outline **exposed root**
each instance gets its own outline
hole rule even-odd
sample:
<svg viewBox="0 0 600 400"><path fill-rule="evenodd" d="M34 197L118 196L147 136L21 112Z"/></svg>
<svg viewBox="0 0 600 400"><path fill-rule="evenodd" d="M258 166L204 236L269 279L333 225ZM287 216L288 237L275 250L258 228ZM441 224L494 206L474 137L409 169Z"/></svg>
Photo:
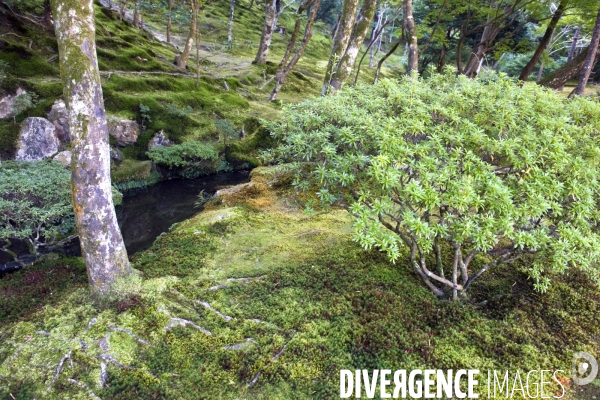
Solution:
<svg viewBox="0 0 600 400"><path fill-rule="evenodd" d="M227 350L240 350L248 347L252 345L250 344L253 343L257 344L257 343L254 339L250 338L245 338L247 339L243 342L231 345L223 346L222 349Z"/></svg>
<svg viewBox="0 0 600 400"><path fill-rule="evenodd" d="M254 377L247 385L247 387L250 387L257 383L257 382L259 378L262 373L260 370Z"/></svg>
<svg viewBox="0 0 600 400"><path fill-rule="evenodd" d="M233 318L220 312L212 307L208 302L200 301L194 301L194 303L199 304L212 311L222 318L227 322L233 319Z"/></svg>
<svg viewBox="0 0 600 400"><path fill-rule="evenodd" d="M230 282L238 282L244 284L246 284L262 279L265 275L253 278L229 278L225 281ZM221 289L230 286L225 283L210 287L207 289L211 291Z"/></svg>
<svg viewBox="0 0 600 400"><path fill-rule="evenodd" d="M148 343L146 340L142 339L133 333L129 330L124 328L122 328L115 326L111 326L107 329L114 331L119 331L124 332L135 339L140 343L145 344L143 345L148 345Z"/></svg>
<svg viewBox="0 0 600 400"><path fill-rule="evenodd" d="M65 361L68 357L70 360L72 350L71 349L62 357L57 366L56 372L55 372L50 384L46 390L46 392L50 392L51 389L62 369Z"/></svg>
<svg viewBox="0 0 600 400"><path fill-rule="evenodd" d="M289 343L294 339L295 335L283 346L283 347L278 353L273 356L269 362L273 362L279 357L283 354ZM247 387L250 387L257 383L258 380L261 374L260 370L254 377L251 382L247 383Z"/></svg>
<svg viewBox="0 0 600 400"><path fill-rule="evenodd" d="M212 335L213 334L209 331L199 326L193 322L185 319L172 317L169 323L166 328L167 330L171 330L173 328L177 326L181 326L186 327L184 326L190 325L195 328L208 335Z"/></svg>
<svg viewBox="0 0 600 400"><path fill-rule="evenodd" d="M92 397L96 399L100 399L100 397L99 397L88 388L87 385L84 384L74 379L70 378L68 378L67 381L76 385L83 389Z"/></svg>
<svg viewBox="0 0 600 400"><path fill-rule="evenodd" d="M129 366L127 366L117 361L112 355L108 354L104 353L106 354L102 354L98 357L102 360L110 362L117 366L117 367L125 369L133 369L133 367Z"/></svg>
<svg viewBox="0 0 600 400"><path fill-rule="evenodd" d="M84 332L86 332L97 322L97 318L92 318L88 323L86 328L85 328Z"/></svg>
<svg viewBox="0 0 600 400"><path fill-rule="evenodd" d="M103 362L101 362L100 365L100 370L101 368L100 375L100 387L103 388L105 384L108 377L107 370L107 364Z"/></svg>
<svg viewBox="0 0 600 400"><path fill-rule="evenodd" d="M285 344L281 350L274 356L273 357L271 360L271 361L275 361L279 356L281 356L287 347L287 344Z"/></svg>

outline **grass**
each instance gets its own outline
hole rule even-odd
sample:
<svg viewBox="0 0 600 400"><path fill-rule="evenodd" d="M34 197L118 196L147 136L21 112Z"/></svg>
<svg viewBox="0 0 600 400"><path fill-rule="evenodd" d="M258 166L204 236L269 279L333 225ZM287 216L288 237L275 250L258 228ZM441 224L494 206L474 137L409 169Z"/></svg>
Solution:
<svg viewBox="0 0 600 400"><path fill-rule="evenodd" d="M448 369L469 368L526 371L539 368L570 370L572 351L584 350L598 355L599 343L592 338L600 333L600 292L580 275L560 276L547 294L535 293L528 278L516 268L507 267L490 272L472 287L472 300L465 303L439 302L430 294L406 264L391 265L380 252L360 250L352 240L351 219L342 209L311 215L302 214L287 177L278 177L265 168L252 172L252 183L210 202L205 211L181 223L157 240L152 248L133 257L134 266L144 275L142 291L108 308L96 308L87 297L85 271L80 259L64 259L32 267L0 281L0 300L8 311L1 315L0 375L6 376L0 396L32 397L46 389L62 355L72 348L73 367L64 368L47 397L52 398L84 396L86 392L66 379L76 379L102 398L208 398L239 399L339 398L339 369ZM97 344L103 337L114 359L129 369L108 363L106 386L99 388L101 346ZM165 330L172 318L184 318L211 332L210 336L191 325ZM149 344L142 343L113 326L129 330ZM481 381L478 392L485 393L486 381ZM92 317L98 322L85 330ZM214 311L198 302L207 302Z"/></svg>

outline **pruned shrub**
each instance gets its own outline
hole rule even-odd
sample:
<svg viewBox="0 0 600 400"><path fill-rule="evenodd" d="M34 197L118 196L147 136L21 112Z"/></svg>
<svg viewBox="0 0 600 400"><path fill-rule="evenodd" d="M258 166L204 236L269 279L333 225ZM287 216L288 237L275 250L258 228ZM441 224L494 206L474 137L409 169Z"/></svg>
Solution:
<svg viewBox="0 0 600 400"><path fill-rule="evenodd" d="M576 267L597 282L600 277L597 262L600 256L599 213L598 204L600 168L600 103L587 99L563 100L549 90L532 84L521 87L508 77L495 75L477 80L447 74L433 76L428 80L405 78L400 81L385 80L376 85L349 88L333 96L312 99L297 105L286 106L281 121L271 123L269 127L281 145L267 155L271 161L290 162L287 167L296 172L295 188L314 192L324 205L338 204L347 208L354 217L355 241L365 248L380 248L393 262L408 253L411 268L438 297L458 298L484 272L528 255L527 262L519 263L534 281L536 290L545 291L556 274Z"/></svg>

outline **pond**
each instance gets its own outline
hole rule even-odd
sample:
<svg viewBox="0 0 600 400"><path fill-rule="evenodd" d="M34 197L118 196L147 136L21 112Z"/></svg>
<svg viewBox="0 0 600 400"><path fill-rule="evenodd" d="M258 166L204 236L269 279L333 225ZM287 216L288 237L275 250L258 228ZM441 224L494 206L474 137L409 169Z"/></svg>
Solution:
<svg viewBox="0 0 600 400"><path fill-rule="evenodd" d="M189 218L202 210L194 205L198 200L198 194L202 191L208 195L212 195L220 188L247 182L249 178L249 171L238 171L236 172L222 173L196 179L177 179L164 181L150 187L127 192L124 197L122 205L116 207L116 213L126 247L129 255L148 249L160 234L168 231L173 224ZM7 254L0 251L0 278L4 273L14 271L19 269ZM79 244L76 240L65 247L64 251L68 255L80 255ZM24 254L28 251L24 243L15 243L12 249L20 254Z"/></svg>

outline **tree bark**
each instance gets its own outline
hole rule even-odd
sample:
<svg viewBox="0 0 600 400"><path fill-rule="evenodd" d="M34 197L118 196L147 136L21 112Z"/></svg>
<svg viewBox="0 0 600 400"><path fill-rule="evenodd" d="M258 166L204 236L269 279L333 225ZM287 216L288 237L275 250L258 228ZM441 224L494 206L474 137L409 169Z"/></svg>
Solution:
<svg viewBox="0 0 600 400"><path fill-rule="evenodd" d="M532 72L550 41L558 22L564 13L565 7L563 2L561 2L555 11L549 24L534 54L530 60L522 70L518 79L525 82L529 76Z"/></svg>
<svg viewBox="0 0 600 400"><path fill-rule="evenodd" d="M185 69L187 65L191 51L193 42L196 35L198 11L199 7L198 0L192 0L191 3L192 14L192 18L190 24L190 31L188 36L182 53L179 57L177 65L180 68Z"/></svg>
<svg viewBox="0 0 600 400"><path fill-rule="evenodd" d="M335 71L332 76L330 85L335 91L339 90L346 81L350 75L361 47L363 43L374 16L377 0L364 0L361 19L357 22L346 50L341 58Z"/></svg>
<svg viewBox="0 0 600 400"><path fill-rule="evenodd" d="M582 70L590 48L588 47L566 64L540 80L539 84L550 88L557 89L563 86L568 81L577 77ZM597 61L600 55L600 52L596 52L594 60Z"/></svg>
<svg viewBox="0 0 600 400"><path fill-rule="evenodd" d="M403 9L404 7L404 16L403 14L405 28L407 35L409 45L408 48L408 57L407 74L410 75L414 71L418 71L418 42L414 20L413 15L413 11L412 0L404 0Z"/></svg>
<svg viewBox="0 0 600 400"><path fill-rule="evenodd" d="M167 20L166 39L167 43L171 43L171 36L172 22L172 18L171 11L172 13L173 0L168 0L168 16Z"/></svg>
<svg viewBox="0 0 600 400"><path fill-rule="evenodd" d="M269 98L271 101L275 100L277 95L284 83L287 77L299 60L305 50L312 35L312 26L316 18L317 12L321 4L321 0L307 0L303 10L302 5L297 13L300 14L314 2L310 11L309 18L304 32L304 36L299 48L294 55L287 66L280 70L279 67L275 80L275 86ZM287 46L289 50L293 49L293 45L290 41L291 46ZM297 25L299 28L300 15L297 21ZM289 57L288 51L286 50L287 57ZM285 55L283 59L286 59ZM295 34L297 35L296 29ZM292 40L295 42L296 39Z"/></svg>
<svg viewBox="0 0 600 400"><path fill-rule="evenodd" d="M597 58L598 48L600 41L600 8L598 11L596 22L589 47L588 48L588 53L584 63L579 81L577 86L569 96L579 95L579 96L583 95L586 86L590 75L593 68L595 64Z"/></svg>
<svg viewBox="0 0 600 400"><path fill-rule="evenodd" d="M266 64L269 49L274 27L276 22L277 10L277 0L266 0L265 3L265 23L264 23L258 50L257 54L254 61L255 64Z"/></svg>
<svg viewBox="0 0 600 400"><path fill-rule="evenodd" d="M139 27L140 16L141 0L136 0L135 2L135 6L133 20L133 24L135 27Z"/></svg>
<svg viewBox="0 0 600 400"><path fill-rule="evenodd" d="M94 294L101 296L109 294L117 282L133 274L117 221L112 196L108 132L95 44L94 5L93 0L81 0L75 3L65 0L51 0L55 30L59 51L60 67L64 99L67 106L72 145L72 198L77 232L80 238L81 250L86 264L90 285Z"/></svg>
<svg viewBox="0 0 600 400"><path fill-rule="evenodd" d="M356 15L358 0L345 0L336 32L334 36L332 50L328 62L321 94L325 95L329 89L331 80L334 73L334 66L338 64L339 59L345 52L351 37Z"/></svg>
<svg viewBox="0 0 600 400"><path fill-rule="evenodd" d="M230 3L230 12L228 26L228 43L231 47L232 44L233 36L232 37L234 12L235 4L235 0L231 0Z"/></svg>

